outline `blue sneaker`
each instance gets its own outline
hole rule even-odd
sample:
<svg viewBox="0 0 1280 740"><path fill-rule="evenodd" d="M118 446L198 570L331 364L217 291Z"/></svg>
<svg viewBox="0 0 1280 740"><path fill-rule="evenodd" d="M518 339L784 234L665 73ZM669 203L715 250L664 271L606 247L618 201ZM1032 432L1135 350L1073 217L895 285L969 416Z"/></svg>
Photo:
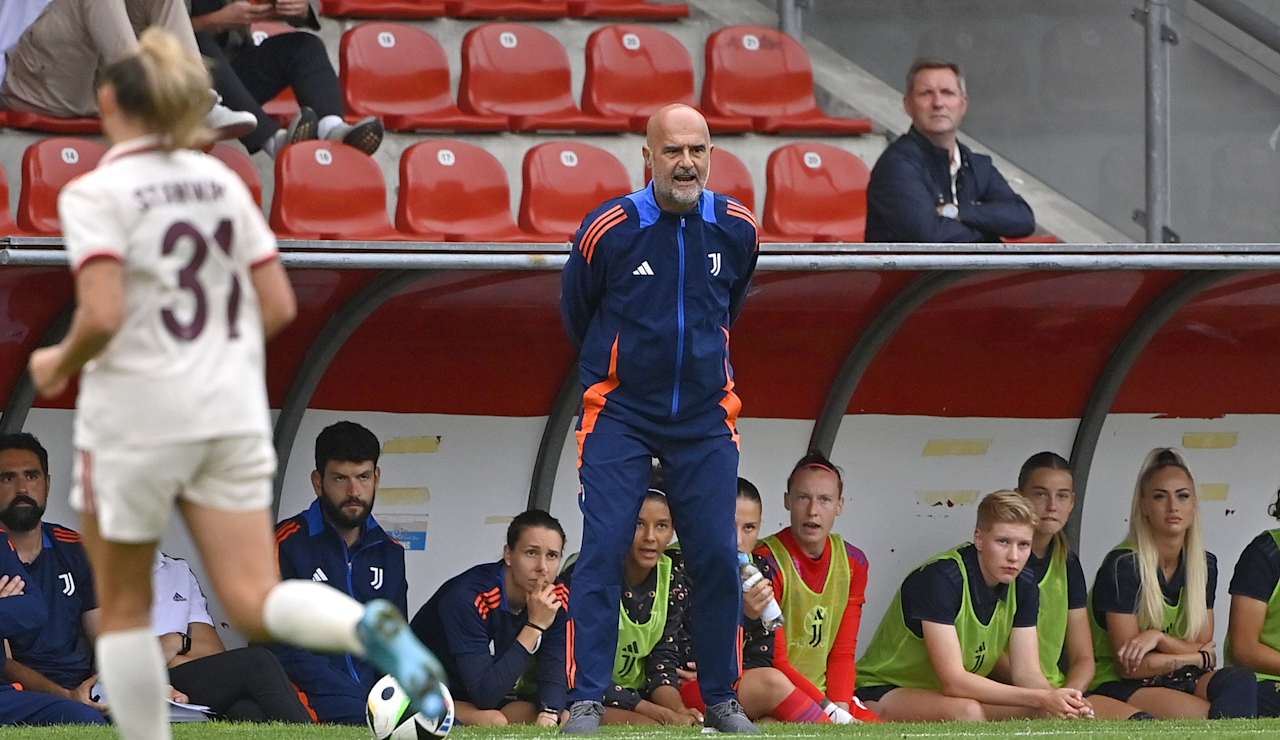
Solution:
<svg viewBox="0 0 1280 740"><path fill-rule="evenodd" d="M409 697L413 709L433 718L440 718L446 711L445 700L440 688L446 679L445 670L438 660L414 635L398 610L391 602L379 599L366 604L363 616L357 626L357 637L365 647L366 659L382 671L393 676Z"/></svg>

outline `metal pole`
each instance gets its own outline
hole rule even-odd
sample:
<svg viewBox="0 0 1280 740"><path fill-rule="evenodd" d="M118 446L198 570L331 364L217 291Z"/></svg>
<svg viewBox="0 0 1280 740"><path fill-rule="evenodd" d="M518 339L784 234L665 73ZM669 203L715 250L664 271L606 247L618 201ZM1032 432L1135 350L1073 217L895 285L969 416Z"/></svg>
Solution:
<svg viewBox="0 0 1280 740"><path fill-rule="evenodd" d="M1146 0L1144 24L1145 72L1146 212L1146 238L1149 243L1163 243L1170 221L1170 190L1169 167L1170 136L1169 117L1170 103L1169 46L1172 41L1167 0Z"/></svg>
<svg viewBox="0 0 1280 740"><path fill-rule="evenodd" d="M777 0L779 23L779 30L797 39L803 38L803 19L801 7L801 0Z"/></svg>

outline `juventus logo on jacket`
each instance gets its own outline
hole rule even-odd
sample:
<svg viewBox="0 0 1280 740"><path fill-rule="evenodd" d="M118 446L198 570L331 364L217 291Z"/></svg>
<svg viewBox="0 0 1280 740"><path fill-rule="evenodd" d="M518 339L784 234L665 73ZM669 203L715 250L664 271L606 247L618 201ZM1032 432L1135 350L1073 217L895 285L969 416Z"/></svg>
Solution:
<svg viewBox="0 0 1280 740"><path fill-rule="evenodd" d="M375 590L381 589L384 581L383 568L380 567L370 566L371 576L370 586Z"/></svg>
<svg viewBox="0 0 1280 740"><path fill-rule="evenodd" d="M58 574L58 578L62 583L62 593L66 596L72 596L75 592L76 588L73 576L70 572Z"/></svg>
<svg viewBox="0 0 1280 740"><path fill-rule="evenodd" d="M709 260L711 261L710 274L713 276L717 276L721 273L722 256L722 252L714 252L707 255Z"/></svg>

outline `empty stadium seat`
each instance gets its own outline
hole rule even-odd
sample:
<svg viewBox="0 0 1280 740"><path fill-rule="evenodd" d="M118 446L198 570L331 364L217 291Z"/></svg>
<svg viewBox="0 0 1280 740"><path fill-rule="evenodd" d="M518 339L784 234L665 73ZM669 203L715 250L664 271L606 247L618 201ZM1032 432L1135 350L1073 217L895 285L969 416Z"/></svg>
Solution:
<svg viewBox="0 0 1280 740"><path fill-rule="evenodd" d="M754 212L755 206L755 191L753 179L745 164L736 156L719 146L712 150L711 173L706 186L710 190L730 196L742 203ZM644 169L644 175L646 182L652 179L652 171L646 162Z"/></svg>
<svg viewBox="0 0 1280 740"><path fill-rule="evenodd" d="M681 3L671 3L651 2L647 0L569 0L568 4L570 16L581 18L623 18L655 21L660 20L675 20L688 17L689 13L688 5Z"/></svg>
<svg viewBox="0 0 1280 740"><path fill-rule="evenodd" d="M249 155L242 148L226 143L218 143L208 153L220 160L238 175L248 188L256 203L260 206L263 200L263 191L261 179L257 169Z"/></svg>
<svg viewBox="0 0 1280 740"><path fill-rule="evenodd" d="M262 105L263 110L272 118L283 127L287 127L292 120L299 112L299 104L291 87L285 87L281 93L271 100ZM266 38L287 33L296 32L300 30L283 22L273 21L266 21L252 24L250 34L252 43L256 46L261 44Z"/></svg>
<svg viewBox="0 0 1280 740"><path fill-rule="evenodd" d="M769 157L766 170L767 185L763 228L772 235L789 237L795 241L802 241L811 235L813 240L859 242L865 239L866 192L871 172L860 158L843 149L821 143L804 142L779 147Z"/></svg>
<svg viewBox="0 0 1280 740"><path fill-rule="evenodd" d="M548 19L568 17L569 13L568 3L564 0L446 0L446 13L453 18L466 18Z"/></svg>
<svg viewBox="0 0 1280 740"><path fill-rule="evenodd" d="M57 134L97 134L101 132L100 118L94 117L81 117L67 118L7 109L0 109L0 127L24 129Z"/></svg>
<svg viewBox="0 0 1280 740"><path fill-rule="evenodd" d="M415 19L438 17L445 14L445 3L441 0L321 0L321 13L326 16L348 18Z"/></svg>
<svg viewBox="0 0 1280 740"><path fill-rule="evenodd" d="M811 134L862 134L871 132L870 120L863 118L838 118L827 116L818 106L815 99L812 69L807 52L801 44L787 35L771 28L756 26L732 26L717 31L708 37L705 49L706 66L703 93L703 107L710 115L747 116L754 120L756 130L764 133Z"/></svg>
<svg viewBox="0 0 1280 740"><path fill-rule="evenodd" d="M11 235L20 232L10 214L10 193L7 176L2 165L0 165L0 236Z"/></svg>
<svg viewBox="0 0 1280 740"><path fill-rule="evenodd" d="M648 26L619 24L602 28L591 34L586 45L586 64L581 106L585 112L600 116L624 116L629 119L631 131L642 132L650 115L669 102L680 102L696 107L693 62L684 44L666 32ZM715 133L740 133L752 130L753 122L749 117L732 117L707 115L709 128Z"/></svg>
<svg viewBox="0 0 1280 740"><path fill-rule="evenodd" d="M572 97L570 64L566 51L558 40L546 32L528 25L495 23L476 27L465 35L462 45L462 67L459 92L459 105L465 112L509 116L513 131L568 130L584 132L627 131L629 119L586 114L576 106Z"/></svg>
<svg viewBox="0 0 1280 740"><path fill-rule="evenodd" d="M375 161L358 150L340 143L321 141L307 141L285 147L277 157L275 165L275 188L270 214L270 224L279 236L290 238L302 238L370 240L399 239L405 238L389 224L386 208L387 192L381 169Z"/></svg>
<svg viewBox="0 0 1280 740"><path fill-rule="evenodd" d="M22 162L22 185L17 213L17 226L24 231L44 235L54 235L60 233L57 205L58 193L71 179L94 169L106 150L105 146L95 141L71 138L54 137L35 142L25 150Z"/></svg>
<svg viewBox="0 0 1280 740"><path fill-rule="evenodd" d="M524 231L558 240L570 240L586 215L608 199L632 192L631 182L623 165L610 153L600 148L574 141L554 141L535 146L527 152L523 164L523 190L519 212L519 224Z"/></svg>
<svg viewBox="0 0 1280 740"><path fill-rule="evenodd" d="M380 118L387 129L397 131L425 129L441 130L506 131L509 122L507 116L464 113L455 105L452 95L449 66L444 51L431 35L413 26L388 23L366 23L347 30L340 42L339 63L346 107L349 115L360 117L372 115Z"/></svg>
<svg viewBox="0 0 1280 740"><path fill-rule="evenodd" d="M421 142L406 149L400 160L400 185L396 219L397 229L412 234L444 234L444 239L450 241L513 242L538 240L519 229L512 218L510 191L506 170L496 157L480 147L460 141L441 140Z"/></svg>

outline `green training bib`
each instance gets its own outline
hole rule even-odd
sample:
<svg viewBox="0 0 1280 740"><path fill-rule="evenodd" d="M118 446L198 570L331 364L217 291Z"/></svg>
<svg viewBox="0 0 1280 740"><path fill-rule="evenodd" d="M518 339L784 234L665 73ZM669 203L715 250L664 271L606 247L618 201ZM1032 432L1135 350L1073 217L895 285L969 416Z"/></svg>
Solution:
<svg viewBox="0 0 1280 740"><path fill-rule="evenodd" d="M900 587L879 626L866 653L858 664L857 684L859 688L886 685L940 691L941 685L929 659L924 639L915 635L907 625L902 609ZM1005 599L996 606L989 623L983 624L974 612L969 589L970 574L959 551L964 545L932 557L916 570L940 560L950 559L959 566L962 577L962 600L954 625L959 639L965 671L986 677L1007 650L1017 604L1017 582L1010 583Z"/></svg>
<svg viewBox="0 0 1280 740"><path fill-rule="evenodd" d="M643 623L637 623L631 619L624 608L619 603L619 632L612 682L625 688L636 690L642 689L646 683L645 660L663 636L667 619L672 565L670 557L662 554L657 565L657 581L653 607L648 619Z"/></svg>
<svg viewBox="0 0 1280 740"><path fill-rule="evenodd" d="M825 693L827 686L826 675L828 657L848 602L851 579L850 567L843 539L838 534L830 534L829 539L831 554L827 578L820 593L812 591L805 582L784 543L775 534L763 539L782 571L784 592L779 602L783 612L787 642L787 656L789 663Z"/></svg>
<svg viewBox="0 0 1280 740"><path fill-rule="evenodd" d="M1037 625L1040 662L1045 677L1056 688L1064 687L1066 677L1059 665L1065 642L1068 619L1067 549L1055 540L1046 573L1039 583L1039 607Z"/></svg>
<svg viewBox="0 0 1280 740"><path fill-rule="evenodd" d="M1093 641L1095 662L1095 675L1089 687L1091 691L1104 683L1123 679L1120 669L1116 664L1110 640L1105 625L1098 624L1093 607L1093 594L1091 590L1088 610ZM1166 633L1183 634L1186 626L1186 615L1183 609L1185 585L1175 606L1162 599L1164 609L1162 631ZM1133 545L1124 543L1115 550L1133 551Z"/></svg>

